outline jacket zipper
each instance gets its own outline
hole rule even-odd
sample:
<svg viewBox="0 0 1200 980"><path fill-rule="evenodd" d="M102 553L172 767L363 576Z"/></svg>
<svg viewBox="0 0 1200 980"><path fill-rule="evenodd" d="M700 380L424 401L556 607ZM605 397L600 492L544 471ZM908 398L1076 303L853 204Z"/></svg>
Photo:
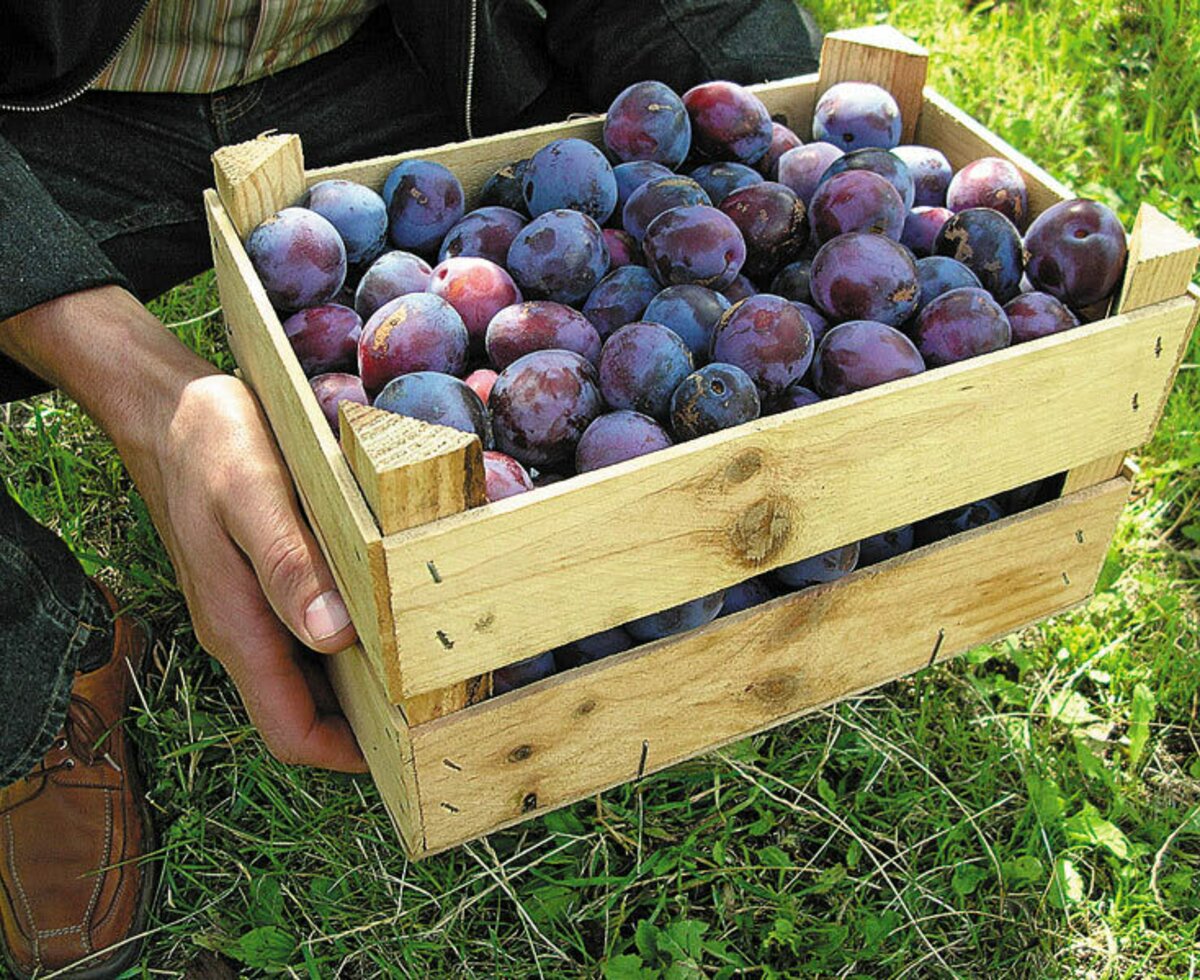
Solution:
<svg viewBox="0 0 1200 980"><path fill-rule="evenodd" d="M100 77L112 64L131 37L151 0L142 0L140 8L121 39L102 65L86 83L67 95L48 104L35 106L12 104L0 102L0 110L30 113L47 112L55 110L75 100L91 88Z"/></svg>
<svg viewBox="0 0 1200 980"><path fill-rule="evenodd" d="M473 94L477 46L478 20L478 0L471 0L469 16L468 51L467 72L466 78L464 120L467 137L473 139Z"/></svg>

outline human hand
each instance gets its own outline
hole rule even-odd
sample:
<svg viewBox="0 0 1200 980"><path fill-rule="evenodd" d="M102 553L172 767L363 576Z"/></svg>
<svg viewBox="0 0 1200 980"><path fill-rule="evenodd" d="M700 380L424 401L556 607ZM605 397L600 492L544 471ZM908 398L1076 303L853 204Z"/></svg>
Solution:
<svg viewBox="0 0 1200 980"><path fill-rule="evenodd" d="M225 666L270 751L280 760L345 771L364 771L363 757L320 669L300 644L326 654L342 650L354 641L355 633L328 568L299 511L292 484L256 399L246 386L190 352L125 290L104 286L52 301L0 325L0 349L72 395L111 436L141 493L170 556L200 643Z"/></svg>

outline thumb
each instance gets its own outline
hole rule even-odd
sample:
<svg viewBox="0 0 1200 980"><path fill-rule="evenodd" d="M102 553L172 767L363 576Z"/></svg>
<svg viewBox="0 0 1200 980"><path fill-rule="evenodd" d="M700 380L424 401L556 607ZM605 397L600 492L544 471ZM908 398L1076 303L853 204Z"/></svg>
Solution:
<svg viewBox="0 0 1200 980"><path fill-rule="evenodd" d="M339 652L354 642L356 635L346 607L314 537L305 524L290 487L277 485L272 493L248 494L244 499L257 501L256 508L237 508L227 516L226 525L229 534L251 563L264 593L276 615L305 646L323 653Z"/></svg>

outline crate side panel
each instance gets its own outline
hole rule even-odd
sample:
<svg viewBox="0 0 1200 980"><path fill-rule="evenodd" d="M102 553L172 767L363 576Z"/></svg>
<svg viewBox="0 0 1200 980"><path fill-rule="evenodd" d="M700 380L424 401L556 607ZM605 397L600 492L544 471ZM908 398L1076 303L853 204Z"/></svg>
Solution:
<svg viewBox="0 0 1200 980"><path fill-rule="evenodd" d="M1059 201L1076 197L1071 189L999 137L990 131L928 86L917 132L917 143L935 147L942 151L956 171L974 160L990 156L1006 158L1020 170L1027 185L1030 214L1037 215Z"/></svg>
<svg viewBox="0 0 1200 980"><path fill-rule="evenodd" d="M652 644L412 730L428 848L437 849L672 764L734 738L768 727L818 706L886 682L1071 605L1089 596L1128 492L1128 481L1119 479L858 573L828 586L807 590L720 621L688 636Z"/></svg>
<svg viewBox="0 0 1200 980"><path fill-rule="evenodd" d="M362 640L384 662L395 662L390 622L379 617L390 617L380 536L342 453L293 354L238 237L214 191L204 195L219 289L230 344L242 371L264 409L318 537Z"/></svg>
<svg viewBox="0 0 1200 980"><path fill-rule="evenodd" d="M409 853L419 854L426 850L420 812L417 772L408 728L400 711L388 702L385 692L363 650L357 646L324 659L329 679L366 758L380 795Z"/></svg>
<svg viewBox="0 0 1200 980"><path fill-rule="evenodd" d="M370 160L310 170L307 175L309 186L324 179L349 179L380 189L392 167L402 161L417 158L441 163L451 169L462 183L469 202L474 200L488 178L501 166L528 157L553 139L572 137L599 143L601 139L603 116L588 116L511 132L376 158ZM749 87L760 96L770 113L784 115L788 121L807 128L811 117L818 76L813 74Z"/></svg>
<svg viewBox="0 0 1200 980"><path fill-rule="evenodd" d="M1171 351L1190 318L1190 302L1178 301L873 389L766 419L384 539L393 591L395 623L403 642L405 693L434 689L729 585L763 571L1142 443L1151 434L1153 409L1172 378L1170 357L1155 356L1156 347ZM437 583L429 578L430 561L440 570Z"/></svg>

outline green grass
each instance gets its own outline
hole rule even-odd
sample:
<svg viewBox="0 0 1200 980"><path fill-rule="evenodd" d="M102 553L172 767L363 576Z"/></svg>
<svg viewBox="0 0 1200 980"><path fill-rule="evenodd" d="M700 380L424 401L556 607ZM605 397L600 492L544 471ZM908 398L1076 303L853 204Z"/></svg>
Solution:
<svg viewBox="0 0 1200 980"><path fill-rule="evenodd" d="M0 461L21 501L153 619L160 639L135 722L152 771L149 796L161 828L162 893L144 963L152 976L289 975L299 977L811 977L1191 978L1200 972L1200 584L1200 390L1192 347L1157 436L1141 455L1142 474L1106 565L1100 595L1086 608L761 737L417 865L406 863L370 782L280 766L265 753L219 668L197 648L164 555L111 447L68 401L54 396L2 410ZM1200 16L1197 0L985 2L821 0L813 5L828 28L889 20L933 50L932 81L949 97L1074 187L1116 205L1128 224L1140 201L1150 201L1194 231L1200 231ZM228 365L210 276L167 296L156 310L192 346Z"/></svg>

